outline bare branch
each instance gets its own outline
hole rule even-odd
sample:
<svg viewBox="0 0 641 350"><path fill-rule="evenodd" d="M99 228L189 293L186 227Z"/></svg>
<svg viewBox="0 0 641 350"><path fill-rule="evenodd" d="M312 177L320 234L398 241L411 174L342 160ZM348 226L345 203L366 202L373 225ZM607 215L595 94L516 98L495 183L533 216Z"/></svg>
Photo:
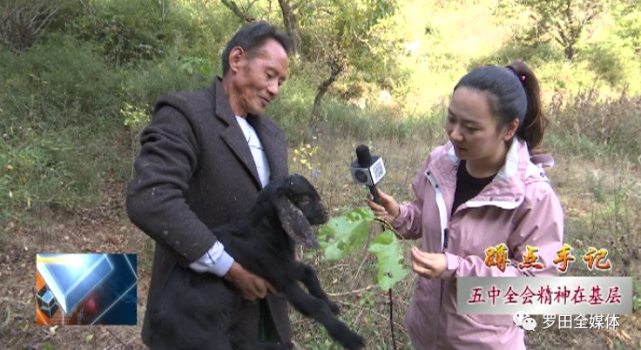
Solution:
<svg viewBox="0 0 641 350"><path fill-rule="evenodd" d="M52 8L45 18L41 21L40 25L36 28L34 32L37 34L39 34L41 30L49 24L55 14L60 10L60 6L55 6L57 7ZM39 15L43 15L46 14L46 11L44 11ZM37 17L34 17L34 21L35 21Z"/></svg>
<svg viewBox="0 0 641 350"><path fill-rule="evenodd" d="M79 0L79 1L83 6L85 9L91 12L91 9L87 6L83 0Z"/></svg>
<svg viewBox="0 0 641 350"><path fill-rule="evenodd" d="M56 1L39 0L37 1L32 1L22 4L12 4L8 1L4 1L3 8L5 15L0 20L0 41L16 52L23 51L30 47L34 43L61 8L60 2Z"/></svg>
<svg viewBox="0 0 641 350"><path fill-rule="evenodd" d="M0 330L4 329L10 323L11 319L11 311L9 306L8 304L6 309L7 313L7 316L5 321L0 326Z"/></svg>
<svg viewBox="0 0 641 350"><path fill-rule="evenodd" d="M258 0L253 0L245 9L244 8L245 12L249 11L251 8Z"/></svg>
<svg viewBox="0 0 641 350"><path fill-rule="evenodd" d="M296 11L301 5L305 3L305 1L301 1L291 6L291 10L293 11Z"/></svg>
<svg viewBox="0 0 641 350"><path fill-rule="evenodd" d="M238 18L247 23L254 22L256 19L246 13L246 11L242 10L238 7L234 1L226 0L221 0L221 2L235 14Z"/></svg>
<svg viewBox="0 0 641 350"><path fill-rule="evenodd" d="M117 335L112 332L109 328L105 327L104 329L105 329L116 339L123 345L125 349L127 349L131 348L131 346L123 342Z"/></svg>
<svg viewBox="0 0 641 350"><path fill-rule="evenodd" d="M354 294L358 294L371 289L375 286L371 285L367 286L367 287L354 290L345 292L335 293L327 293L328 296L333 296L331 297L348 295Z"/></svg>

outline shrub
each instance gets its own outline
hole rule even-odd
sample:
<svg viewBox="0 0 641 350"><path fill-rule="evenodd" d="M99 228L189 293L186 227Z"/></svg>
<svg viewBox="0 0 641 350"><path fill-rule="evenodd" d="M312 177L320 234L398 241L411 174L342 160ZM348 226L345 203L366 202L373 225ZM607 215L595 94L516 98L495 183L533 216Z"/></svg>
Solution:
<svg viewBox="0 0 641 350"><path fill-rule="evenodd" d="M95 44L97 53L104 57L106 61L115 66L134 66L142 60L153 60L164 56L168 51L175 49L188 56L219 56L224 45L238 28L232 14L216 2L206 2L195 0L141 0L137 1L117 0L94 0L82 6L78 5L66 13L65 22L57 22L57 30L70 34L79 39Z"/></svg>
<svg viewBox="0 0 641 350"><path fill-rule="evenodd" d="M9 102L19 115L23 113L19 110L26 104L37 108L41 113L33 115L46 120L36 120L36 122L45 121L52 126L62 127L89 122L98 125L115 114L109 112L118 102L120 97L118 92L120 80L118 72L110 71L99 56L93 52L93 46L66 36L56 36L31 48L26 54L19 56L4 56L7 60L0 63L8 71L6 83L10 90L3 93L14 97ZM96 120L92 119L95 114L101 117Z"/></svg>
<svg viewBox="0 0 641 350"><path fill-rule="evenodd" d="M586 146L590 149L598 151L603 154L587 153L598 156L613 152L630 157L630 159L635 161L641 157L641 141L638 136L641 132L641 97L630 97L624 92L617 98L598 99L594 90L571 95L556 94L548 109L553 121L551 129L555 134L567 140L580 140L579 145ZM586 151L581 146L575 151ZM567 142L563 145L568 146Z"/></svg>
<svg viewBox="0 0 641 350"><path fill-rule="evenodd" d="M37 43L24 54L18 55L7 53L0 55L0 71L5 79L0 81L0 134L2 138L0 142L0 194L2 210L7 215L18 213L36 203L67 207L72 207L91 199L105 172L118 164L116 152L105 152L105 148L118 148L120 121L116 112L120 101L120 74L110 71L92 49L91 45L66 36L57 36Z"/></svg>
<svg viewBox="0 0 641 350"><path fill-rule="evenodd" d="M637 77L641 73L641 69L635 49L628 40L612 35L602 41L588 46L585 50L585 59L589 64L589 68L597 74L598 78L605 80L610 86L618 90L624 88L633 93L640 91L641 85Z"/></svg>

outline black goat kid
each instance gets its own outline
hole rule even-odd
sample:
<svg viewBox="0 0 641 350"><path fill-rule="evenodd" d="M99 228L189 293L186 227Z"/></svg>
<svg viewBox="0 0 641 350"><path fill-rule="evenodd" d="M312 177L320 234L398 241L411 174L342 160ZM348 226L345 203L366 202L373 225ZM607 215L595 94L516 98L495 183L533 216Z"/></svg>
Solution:
<svg viewBox="0 0 641 350"><path fill-rule="evenodd" d="M311 226L327 223L328 211L314 187L301 175L292 175L272 181L261 191L252 207L248 218L239 218L227 225L215 228L212 232L224 246L226 250L241 266L271 283L298 311L322 324L330 336L348 349L357 350L364 347L365 340L334 316L340 312L338 306L329 300L322 288L313 267L295 260L295 242L318 248L319 244ZM211 349L230 350L287 349L292 346L269 344L252 340L234 331L237 316L248 303L230 283L225 280L206 273L201 274L176 265L172 278L168 278L161 297L162 301L160 310L153 313L151 320L157 336L152 341L151 349L156 350L155 343L162 349L180 350ZM188 329L187 334L177 334L175 329ZM309 294L300 287L299 280L308 288Z"/></svg>

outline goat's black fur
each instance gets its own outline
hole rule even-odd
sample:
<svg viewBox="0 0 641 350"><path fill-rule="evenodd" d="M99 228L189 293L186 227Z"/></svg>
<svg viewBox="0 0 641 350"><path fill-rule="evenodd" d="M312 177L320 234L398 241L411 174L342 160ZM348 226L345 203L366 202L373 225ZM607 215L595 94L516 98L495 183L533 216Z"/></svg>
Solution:
<svg viewBox="0 0 641 350"><path fill-rule="evenodd" d="M242 217L228 224L212 230L225 249L241 266L271 283L298 311L322 324L331 336L349 350L357 350L364 347L365 340L333 315L340 313L338 306L329 300L322 288L313 267L295 260L295 242L317 247L318 243L311 226L328 222L328 211L314 187L301 175L292 175L272 181L261 191L252 207L248 218ZM157 341L172 350L217 349L227 350L288 349L291 345L269 344L250 339L234 332L234 318L247 303L236 289L227 281L207 273L198 273L176 265L172 278L167 279L162 294L161 311L154 312L151 319L156 335L152 340L151 349L155 350L153 343ZM309 294L302 289L298 282L302 282L309 289ZM175 333L176 329L188 330L182 334Z"/></svg>

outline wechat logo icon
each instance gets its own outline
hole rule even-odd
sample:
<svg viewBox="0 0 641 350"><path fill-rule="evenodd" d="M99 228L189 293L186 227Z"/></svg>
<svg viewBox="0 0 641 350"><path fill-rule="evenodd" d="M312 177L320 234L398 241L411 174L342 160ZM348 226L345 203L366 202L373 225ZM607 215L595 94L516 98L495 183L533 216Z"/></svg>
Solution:
<svg viewBox="0 0 641 350"><path fill-rule="evenodd" d="M537 325L537 324L536 320L532 318L527 314L524 312L520 311L516 313L515 313L513 317L513 321L516 326L522 328L527 331L534 331Z"/></svg>

